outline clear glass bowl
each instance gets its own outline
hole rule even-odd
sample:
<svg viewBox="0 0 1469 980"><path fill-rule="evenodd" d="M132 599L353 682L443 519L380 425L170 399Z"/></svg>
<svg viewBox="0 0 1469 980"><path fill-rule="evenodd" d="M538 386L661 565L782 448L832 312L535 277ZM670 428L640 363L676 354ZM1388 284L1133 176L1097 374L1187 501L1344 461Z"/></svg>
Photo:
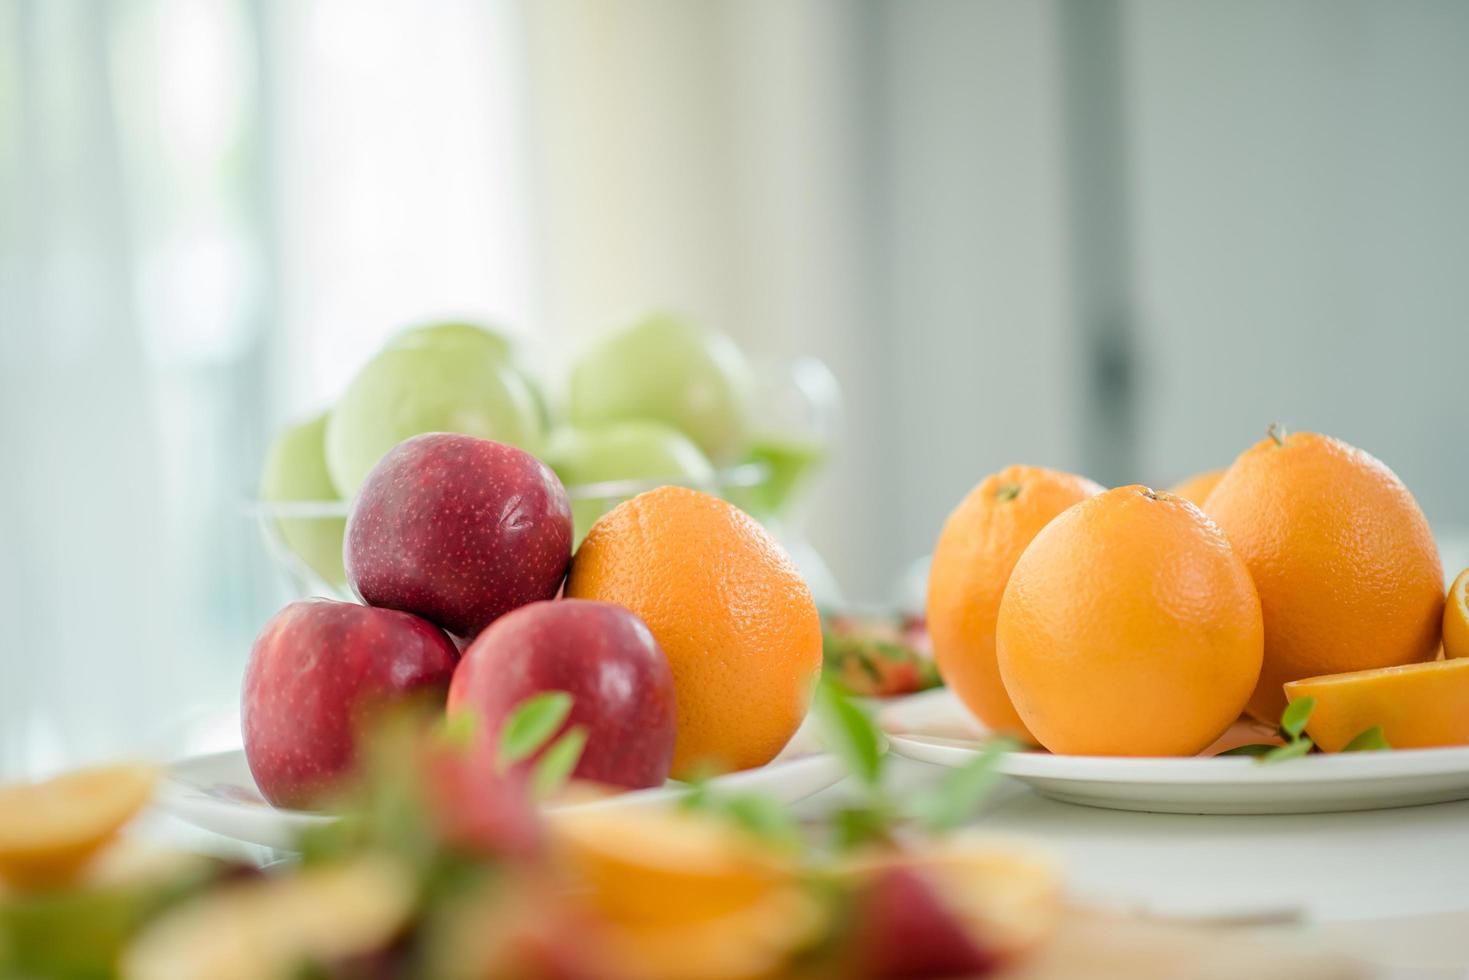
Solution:
<svg viewBox="0 0 1469 980"><path fill-rule="evenodd" d="M755 515L788 550L823 609L843 606L841 591L828 567L801 532L799 493L829 454L840 412L840 388L823 362L804 357L765 365L757 374L755 433L751 444L754 461L717 471L710 481L693 481L683 478L642 478L567 486L571 501L600 515L633 496L664 485L690 486L730 500ZM313 564L287 543L283 522L290 522L292 534L331 540L333 523L339 529L350 511L351 502L338 500L273 502L256 500L249 505L272 558L296 595L354 600L351 590L341 576L324 574L321 568L332 561L322 552Z"/></svg>

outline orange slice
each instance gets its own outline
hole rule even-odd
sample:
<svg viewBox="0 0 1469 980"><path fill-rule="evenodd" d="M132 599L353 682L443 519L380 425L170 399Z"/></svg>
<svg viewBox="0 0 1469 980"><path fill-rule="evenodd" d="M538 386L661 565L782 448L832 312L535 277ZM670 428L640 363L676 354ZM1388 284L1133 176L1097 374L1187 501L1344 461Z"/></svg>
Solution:
<svg viewBox="0 0 1469 980"><path fill-rule="evenodd" d="M1469 658L1469 569L1465 569L1454 581L1449 591L1445 607L1442 631L1442 641L1444 656L1449 659L1462 658Z"/></svg>
<svg viewBox="0 0 1469 980"><path fill-rule="evenodd" d="M155 767L138 764L121 764L75 771L43 782L14 785L0 789L0 877L18 886L33 887L57 883L78 871L148 802L159 774Z"/></svg>
<svg viewBox="0 0 1469 980"><path fill-rule="evenodd" d="M1307 726L1308 735L1326 752L1339 751L1359 734L1374 726L1380 726L1391 748L1398 749L1469 745L1469 658L1413 664L1314 677L1285 683L1284 690L1289 701L1309 696L1317 701Z"/></svg>
<svg viewBox="0 0 1469 980"><path fill-rule="evenodd" d="M648 926L670 926L734 913L767 897L792 881L793 873L786 858L731 825L704 815L674 809L644 810L611 808L560 812L551 818L552 838L565 870L587 890L589 901L611 921Z"/></svg>

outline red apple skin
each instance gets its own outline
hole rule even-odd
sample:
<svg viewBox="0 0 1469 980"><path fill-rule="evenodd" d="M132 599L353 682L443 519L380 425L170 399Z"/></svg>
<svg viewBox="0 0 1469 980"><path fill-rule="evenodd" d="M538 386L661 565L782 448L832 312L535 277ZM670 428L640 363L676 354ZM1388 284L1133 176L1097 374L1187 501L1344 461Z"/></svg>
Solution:
<svg viewBox="0 0 1469 980"><path fill-rule="evenodd" d="M407 613L323 599L292 602L268 622L255 641L245 673L241 709L242 734L249 767L264 798L278 807L308 807L318 804L352 771L356 737L370 711L412 698L443 700L459 657L449 637L431 623Z"/></svg>
<svg viewBox="0 0 1469 980"><path fill-rule="evenodd" d="M991 974L999 965L998 958L985 948L919 872L910 867L894 866L883 871L867 885L859 899L853 934L858 948L853 975L880 980L918 980L924 978L975 977Z"/></svg>
<svg viewBox="0 0 1469 980"><path fill-rule="evenodd" d="M454 676L448 700L449 712L471 709L494 740L507 717L523 701L544 691L565 691L573 697L573 705L566 727L584 726L588 737L574 776L633 789L663 785L669 774L676 732L673 678L666 656L642 620L621 605L588 600L564 599L534 603L508 614L486 629L467 649Z"/></svg>
<svg viewBox="0 0 1469 980"><path fill-rule="evenodd" d="M503 614L531 602L554 597L562 585L571 557L572 519L568 494L550 468L528 453L500 443L459 434L429 433L405 440L385 455L364 481L349 515L343 557L351 587L367 604L414 613L461 637L471 638Z"/></svg>

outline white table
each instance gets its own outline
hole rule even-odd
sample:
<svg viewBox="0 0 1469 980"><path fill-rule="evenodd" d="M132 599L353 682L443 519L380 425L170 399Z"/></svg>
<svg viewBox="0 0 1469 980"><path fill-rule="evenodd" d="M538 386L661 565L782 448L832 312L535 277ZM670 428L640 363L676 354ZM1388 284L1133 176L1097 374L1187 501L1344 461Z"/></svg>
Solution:
<svg viewBox="0 0 1469 980"><path fill-rule="evenodd" d="M1117 811L1052 802L1013 780L1003 780L975 822L999 834L1022 836L1053 850L1063 859L1071 894L1085 902L1129 908L1166 918L1258 917L1285 923L1271 929L1357 953L1393 978L1430 980L1469 977L1469 802L1350 813L1270 816L1197 816ZM897 792L931 783L944 776L944 768L892 757L890 775ZM839 803L853 791L843 784L800 804L803 813L815 816Z"/></svg>

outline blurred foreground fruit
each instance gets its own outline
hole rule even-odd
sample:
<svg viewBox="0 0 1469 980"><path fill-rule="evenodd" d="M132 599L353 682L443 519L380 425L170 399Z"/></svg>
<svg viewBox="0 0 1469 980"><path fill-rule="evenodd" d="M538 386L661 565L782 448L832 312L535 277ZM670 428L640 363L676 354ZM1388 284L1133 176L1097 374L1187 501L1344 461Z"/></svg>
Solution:
<svg viewBox="0 0 1469 980"><path fill-rule="evenodd" d="M286 428L277 435L267 455L261 478L260 495L262 500L271 503L302 501L327 502L338 500L339 496L326 468L324 442L327 415L323 414L312 419ZM340 589L347 583L341 555L346 518L317 517L273 518L283 543L304 563L327 583Z"/></svg>
<svg viewBox="0 0 1469 980"><path fill-rule="evenodd" d="M1449 591L1445 607L1442 628L1442 644L1445 657L1452 659L1459 658L1469 658L1469 568L1457 575Z"/></svg>
<svg viewBox="0 0 1469 980"><path fill-rule="evenodd" d="M855 917L848 927L850 935L842 972L845 976L878 978L967 977L988 975L1041 944L1054 930L1060 917L1062 888L1058 871L1051 861L1008 844L1002 845L961 837L951 841L921 845L916 851L888 854L857 861L854 872L859 880Z"/></svg>
<svg viewBox="0 0 1469 980"><path fill-rule="evenodd" d="M156 850L126 840L110 844L63 887L31 893L6 894L0 886L0 976L22 978L65 978L69 980L100 980L116 976L119 956L140 927L164 909L193 894L216 879L222 869L216 861L196 855Z"/></svg>
<svg viewBox="0 0 1469 980"><path fill-rule="evenodd" d="M576 554L566 588L567 597L603 600L628 607L646 623L668 658L674 679L678 733L672 768L675 779L711 770L744 769L768 763L792 737L804 717L822 661L821 623L809 590L787 554L758 523L725 501L691 489L669 486L644 493L618 506L595 524Z"/></svg>
<svg viewBox="0 0 1469 980"><path fill-rule="evenodd" d="M350 862L232 884L164 915L147 929L124 957L122 976L128 980L181 980L206 977L212 980L275 980L306 976L369 976L372 957L386 955L412 916L416 893L410 875L387 858L357 858Z"/></svg>
<svg viewBox="0 0 1469 980"><path fill-rule="evenodd" d="M568 408L571 424L589 427L636 419L663 421L688 435L714 463L723 465L736 460L748 436L752 379L743 354L727 336L670 315L654 315L603 337L578 358L569 377Z"/></svg>
<svg viewBox="0 0 1469 980"><path fill-rule="evenodd" d="M588 736L574 776L634 789L660 786L667 779L675 744L675 691L667 659L646 625L625 607L575 598L534 603L507 614L482 632L466 651L453 679L448 701L449 713L470 710L494 742L509 715L526 699L546 691L562 691L572 696L572 708L565 726L582 725Z"/></svg>
<svg viewBox="0 0 1469 980"><path fill-rule="evenodd" d="M139 764L121 764L75 771L42 782L17 784L0 788L0 881L19 887L41 887L58 884L79 871L149 801L158 777L156 767Z"/></svg>
<svg viewBox="0 0 1469 980"><path fill-rule="evenodd" d="M1202 509L1204 502L1222 477L1224 469L1212 469L1194 475L1170 487L1168 492L1185 499Z"/></svg>
<svg viewBox="0 0 1469 980"><path fill-rule="evenodd" d="M1245 565L1222 534L1196 507L1177 497L1138 486L1115 488L1070 508L1044 528L1020 557L1001 600L997 630L998 662L1005 686L1028 729L1051 752L1084 755L1194 755L1209 745L1239 716L1260 672L1263 633L1259 600Z"/></svg>
<svg viewBox="0 0 1469 980"><path fill-rule="evenodd" d="M1316 702L1306 728L1314 743L1327 752L1341 751L1356 736L1377 725L1393 749L1469 745L1469 659L1455 659L1312 677L1286 683L1283 688L1289 701L1311 696Z"/></svg>
<svg viewBox="0 0 1469 980"><path fill-rule="evenodd" d="M271 619L256 639L245 674L241 705L241 726L247 760L262 795L276 806L307 807L320 803L352 770L361 729L371 714L406 699L422 697L442 706L459 653L445 633L421 618L402 612L322 599L293 602Z"/></svg>
<svg viewBox="0 0 1469 980"><path fill-rule="evenodd" d="M569 500L557 476L535 457L511 446L458 434L433 433L414 437L393 448L370 473L355 501L348 522L345 558L353 590L369 604L415 613L458 636L471 639L500 615L531 602L554 597L561 586L571 554L572 526Z"/></svg>
<svg viewBox="0 0 1469 980"><path fill-rule="evenodd" d="M704 814L675 810L611 810L563 811L552 818L553 840L561 867L604 926L604 940L616 961L627 965L631 976L683 980L769 976L826 924L822 907L796 878L791 860L733 826Z"/></svg>
<svg viewBox="0 0 1469 980"><path fill-rule="evenodd" d="M1014 566L1035 535L1063 510L1102 491L1101 487L1086 478L1039 467L1011 466L982 480L949 516L939 537L930 566L926 616L936 664L945 681L972 713L992 731L1029 742L1036 741L1020 718L1002 682L996 658L995 629L1001 598Z"/></svg>
<svg viewBox="0 0 1469 980"><path fill-rule="evenodd" d="M592 428L563 428L553 434L544 459L567 486L581 486L627 480L656 480L700 487L711 487L715 477L714 468L698 447L683 433L664 423L650 420L633 420ZM580 542L592 525L610 506L605 500L587 499L572 502L576 540Z"/></svg>
<svg viewBox="0 0 1469 980"><path fill-rule="evenodd" d="M460 344L419 344L389 347L378 354L360 370L329 414L325 435L326 460L334 484L342 496L351 497L383 455L405 439L428 432L457 432L538 452L544 435L533 395L523 378L492 349Z"/></svg>
<svg viewBox="0 0 1469 980"><path fill-rule="evenodd" d="M1428 524L1411 494L1390 469L1372 456L1335 439L1313 433L1290 433L1272 426L1270 435L1240 455L1208 498L1206 509L1248 566L1261 600L1265 631L1265 653L1258 686L1249 703L1250 714L1273 723L1287 703L1281 685L1295 679L1431 660L1438 649L1443 616L1443 569Z"/></svg>

